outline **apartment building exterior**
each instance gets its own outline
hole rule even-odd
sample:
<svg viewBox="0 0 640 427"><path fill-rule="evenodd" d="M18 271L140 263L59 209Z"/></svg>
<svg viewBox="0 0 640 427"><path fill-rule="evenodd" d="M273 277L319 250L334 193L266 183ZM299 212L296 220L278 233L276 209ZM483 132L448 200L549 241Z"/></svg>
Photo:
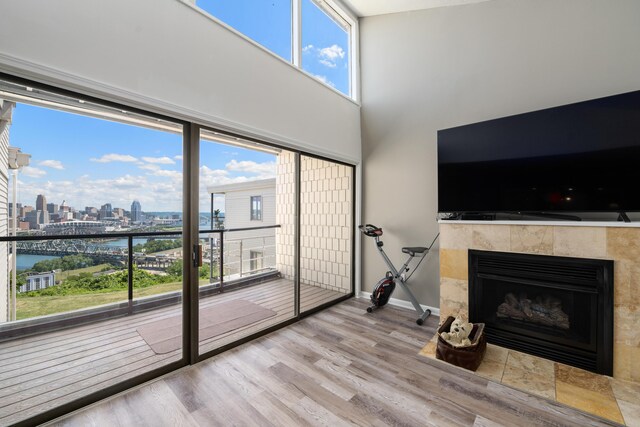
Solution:
<svg viewBox="0 0 640 427"><path fill-rule="evenodd" d="M211 194L218 195L224 195L225 203L225 229L232 229L271 226L276 225L276 178L208 187L207 191ZM272 227L267 229L231 232L225 233L224 252L225 275L236 275L241 276L260 273L275 268L276 264L276 235L278 231Z"/></svg>

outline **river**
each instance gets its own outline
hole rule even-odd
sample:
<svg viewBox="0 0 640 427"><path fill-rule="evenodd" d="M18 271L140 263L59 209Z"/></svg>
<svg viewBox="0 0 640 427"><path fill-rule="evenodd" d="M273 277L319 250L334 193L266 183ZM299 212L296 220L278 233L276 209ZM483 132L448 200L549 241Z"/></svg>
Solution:
<svg viewBox="0 0 640 427"><path fill-rule="evenodd" d="M23 270L30 269L36 263L40 261L54 259L59 257L54 256L40 255L35 255L17 254L17 270ZM126 248L128 244L128 238L121 238L120 239L110 240L99 244L104 246L115 247L121 247ZM133 241L133 245L142 244L146 243L148 239L144 238L135 238ZM200 229L207 229L209 226L208 222L200 222ZM173 236L170 238L179 238Z"/></svg>
<svg viewBox="0 0 640 427"><path fill-rule="evenodd" d="M24 270L32 268L35 263L46 260L54 259L59 258L55 256L22 254L18 253L17 258L17 270ZM123 238L121 239L112 240L105 242L101 242L100 245L104 246L115 247L119 247L126 248L128 244L128 238ZM146 243L148 239L144 238L134 238L133 241L133 245L142 244Z"/></svg>

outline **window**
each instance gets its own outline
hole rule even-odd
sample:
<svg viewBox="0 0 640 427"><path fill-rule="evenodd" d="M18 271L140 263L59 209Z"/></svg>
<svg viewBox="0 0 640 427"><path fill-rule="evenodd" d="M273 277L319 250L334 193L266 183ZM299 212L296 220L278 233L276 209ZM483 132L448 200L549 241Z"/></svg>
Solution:
<svg viewBox="0 0 640 427"><path fill-rule="evenodd" d="M263 253L264 252L251 250L250 253L250 273L254 273L263 268Z"/></svg>
<svg viewBox="0 0 640 427"><path fill-rule="evenodd" d="M301 68L321 81L347 95L350 95L350 55L349 42L351 25L325 2L316 0L302 0L302 49Z"/></svg>
<svg viewBox="0 0 640 427"><path fill-rule="evenodd" d="M196 5L248 37L257 42L290 63L292 58L292 25L291 0L197 0Z"/></svg>
<svg viewBox="0 0 640 427"><path fill-rule="evenodd" d="M262 196L251 196L250 202L251 204L251 220L254 221L261 221L262 219Z"/></svg>
<svg viewBox="0 0 640 427"><path fill-rule="evenodd" d="M351 48L356 30L356 23L331 0L195 0L196 6L263 46L280 57L307 72L314 78L348 96L353 97L354 76L353 67L353 49Z"/></svg>

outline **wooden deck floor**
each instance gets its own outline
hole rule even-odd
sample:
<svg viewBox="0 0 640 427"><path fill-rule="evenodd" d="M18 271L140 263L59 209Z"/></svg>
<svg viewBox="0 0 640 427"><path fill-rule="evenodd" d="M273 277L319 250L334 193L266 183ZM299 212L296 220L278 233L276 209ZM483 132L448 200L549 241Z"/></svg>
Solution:
<svg viewBox="0 0 640 427"><path fill-rule="evenodd" d="M571 408L480 377L469 371L417 355L419 351L435 332L439 319L432 315L422 327L415 324L413 311L387 306L371 315L366 313L367 300L350 299L289 326L124 394L107 400L53 423L55 427L98 426L245 426L451 426L484 427L513 426L583 427L610 426L614 424Z"/></svg>
<svg viewBox="0 0 640 427"><path fill-rule="evenodd" d="M175 305L129 316L39 335L0 343L0 425L8 425L69 402L93 392L181 359L181 349L165 354L156 354L135 330L142 325L181 313L181 306ZM209 297L200 301L200 308L237 299L250 301L277 312L276 316L212 338L200 343L200 353L206 352L277 323L293 316L293 282L281 279ZM332 300L343 294L305 285L301 285L301 310L304 311Z"/></svg>

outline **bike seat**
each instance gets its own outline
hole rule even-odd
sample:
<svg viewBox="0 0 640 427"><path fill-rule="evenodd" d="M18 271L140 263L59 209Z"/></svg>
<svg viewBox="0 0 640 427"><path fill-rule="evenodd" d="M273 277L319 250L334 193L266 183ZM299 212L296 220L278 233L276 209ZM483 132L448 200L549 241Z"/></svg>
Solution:
<svg viewBox="0 0 640 427"><path fill-rule="evenodd" d="M416 254L421 254L428 250L428 248L424 247L403 247L402 250L403 253L408 254L413 257L414 256L416 256Z"/></svg>

